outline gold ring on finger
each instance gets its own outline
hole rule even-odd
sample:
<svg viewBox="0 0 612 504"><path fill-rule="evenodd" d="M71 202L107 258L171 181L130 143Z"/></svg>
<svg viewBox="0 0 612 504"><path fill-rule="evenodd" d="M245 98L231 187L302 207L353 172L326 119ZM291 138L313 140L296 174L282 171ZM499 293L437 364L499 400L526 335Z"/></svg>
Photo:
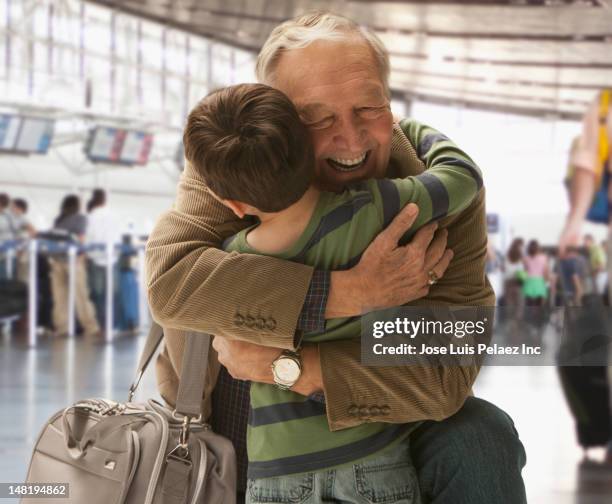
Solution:
<svg viewBox="0 0 612 504"><path fill-rule="evenodd" d="M430 270L428 273L428 278L429 276L428 283L430 285L434 285L439 279L439 278L435 272L436 271Z"/></svg>

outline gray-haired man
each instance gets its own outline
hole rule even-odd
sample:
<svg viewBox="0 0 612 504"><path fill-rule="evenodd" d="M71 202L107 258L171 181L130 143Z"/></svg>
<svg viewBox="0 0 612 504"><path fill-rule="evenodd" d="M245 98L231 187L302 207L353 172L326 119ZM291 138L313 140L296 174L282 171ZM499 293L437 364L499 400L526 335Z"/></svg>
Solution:
<svg viewBox="0 0 612 504"><path fill-rule="evenodd" d="M409 227L413 219L404 212L367 248L357 265L348 270L327 272L268 257L245 254L230 255L219 250L223 239L246 225L220 209L191 168L186 166L175 208L162 217L150 239L148 249L149 296L154 317L166 326L209 332L226 338L214 338L219 360L234 378L269 383L276 382L270 366L284 348L296 349L301 332L323 328L326 318L360 315L365 308L394 306L410 302L493 306L495 297L485 275L486 231L483 189L471 206L454 219L441 221L443 232L433 239L434 226L424 227L407 247L396 246L397 227ZM330 430L339 430L373 420L396 423L424 422L410 437L411 451L424 502L461 504L494 503L520 504L526 500L521 474L526 456L510 418L494 405L469 396L479 368L362 367L359 342L345 341L301 346L302 371L290 389L306 396L324 392ZM426 155L433 137L413 146L391 115L389 104L389 57L380 40L344 17L312 13L277 26L262 49L257 64L258 79L283 91L294 102L311 135L315 152L315 176L321 188L339 191L348 183L372 177L403 177L429 168ZM160 389L167 401L173 402L182 339L170 337L158 364ZM239 387L222 373L216 394L235 401ZM234 411L214 412L222 421L244 431L247 417L241 422ZM454 145L449 140L447 162L455 162ZM259 341L265 347L234 340ZM446 231L452 252L446 251ZM259 320L273 328L265 331ZM430 286L431 277L440 281Z"/></svg>

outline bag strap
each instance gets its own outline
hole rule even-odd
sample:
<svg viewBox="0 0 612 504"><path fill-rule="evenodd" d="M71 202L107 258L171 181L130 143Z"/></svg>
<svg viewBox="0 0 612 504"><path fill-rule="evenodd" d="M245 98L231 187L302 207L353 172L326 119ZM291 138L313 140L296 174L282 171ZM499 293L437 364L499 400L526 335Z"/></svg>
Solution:
<svg viewBox="0 0 612 504"><path fill-rule="evenodd" d="M202 412L202 399L208 366L208 360L211 338L209 334L203 333L189 332L186 336L185 350L183 355L181 372L175 409L177 413L186 416L199 417Z"/></svg>
<svg viewBox="0 0 612 504"><path fill-rule="evenodd" d="M185 340L185 346L175 411L184 416L196 417L201 414L201 404L208 364L208 359L211 340L211 336L205 333L187 332ZM163 328L154 321L149 331L138 365L136 378L130 387L128 401L132 401L134 393L163 338Z"/></svg>

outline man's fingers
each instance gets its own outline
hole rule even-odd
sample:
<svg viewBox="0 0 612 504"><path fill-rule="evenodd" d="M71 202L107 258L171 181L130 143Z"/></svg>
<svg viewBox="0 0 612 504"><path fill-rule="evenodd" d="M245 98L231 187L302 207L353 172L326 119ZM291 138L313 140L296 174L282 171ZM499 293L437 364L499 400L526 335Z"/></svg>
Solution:
<svg viewBox="0 0 612 504"><path fill-rule="evenodd" d="M450 249L446 249L442 257L438 263L432 268L432 270L438 278L442 278L446 271L455 253Z"/></svg>
<svg viewBox="0 0 612 504"><path fill-rule="evenodd" d="M418 207L414 203L410 203L403 208L395 217L388 227L377 236L385 242L385 248L396 248L399 240L412 225L416 219L419 211Z"/></svg>
<svg viewBox="0 0 612 504"><path fill-rule="evenodd" d="M413 238L410 243L410 245L420 250L425 251L428 249L438 225L435 221L419 229Z"/></svg>

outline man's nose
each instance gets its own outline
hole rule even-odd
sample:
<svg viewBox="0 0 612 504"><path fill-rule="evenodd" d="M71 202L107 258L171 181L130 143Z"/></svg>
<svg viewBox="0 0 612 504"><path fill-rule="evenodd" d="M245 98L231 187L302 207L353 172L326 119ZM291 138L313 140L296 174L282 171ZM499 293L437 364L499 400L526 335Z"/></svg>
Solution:
<svg viewBox="0 0 612 504"><path fill-rule="evenodd" d="M336 131L334 133L334 142L337 147L348 151L352 153L358 153L363 150L366 137L367 139L367 131L360 119L355 117L350 117L338 122Z"/></svg>

